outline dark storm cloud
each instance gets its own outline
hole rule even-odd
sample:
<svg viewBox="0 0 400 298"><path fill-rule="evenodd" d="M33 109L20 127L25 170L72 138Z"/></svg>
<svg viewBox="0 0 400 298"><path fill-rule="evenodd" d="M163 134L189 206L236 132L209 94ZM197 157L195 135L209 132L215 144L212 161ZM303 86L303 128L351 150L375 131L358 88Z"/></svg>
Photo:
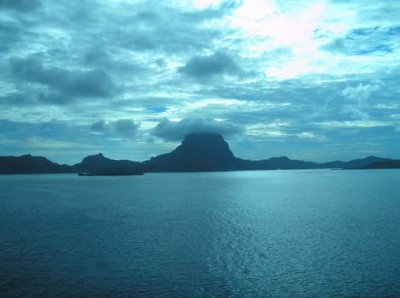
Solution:
<svg viewBox="0 0 400 298"><path fill-rule="evenodd" d="M110 135L116 135L124 137L132 137L136 136L140 125L131 119L122 119L114 121L110 121L106 122L103 118L99 120L94 122L90 126L90 130L97 133L106 133Z"/></svg>
<svg viewBox="0 0 400 298"><path fill-rule="evenodd" d="M33 102L26 94L19 92L15 92L17 93L12 93L4 96L0 96L0 104L7 105L18 106L22 106L32 104Z"/></svg>
<svg viewBox="0 0 400 298"><path fill-rule="evenodd" d="M39 0L0 0L0 9L2 8L9 9L13 9L23 11L28 11L35 8L39 6L40 4Z"/></svg>
<svg viewBox="0 0 400 298"><path fill-rule="evenodd" d="M130 137L132 137L136 135L139 127L139 124L135 123L133 120L129 119L120 119L122 120L118 120L113 123L113 127L117 133L123 136Z"/></svg>
<svg viewBox="0 0 400 298"><path fill-rule="evenodd" d="M95 122L94 122L90 125L90 129L95 132L105 132L107 128L106 122L103 120L99 120Z"/></svg>
<svg viewBox="0 0 400 298"><path fill-rule="evenodd" d="M84 65L90 68L100 69L110 74L114 74L122 81L128 80L128 82L141 77L142 75L146 75L146 72L149 65L140 61L131 61L123 56L115 49L109 46L102 44L96 44L96 43L88 49L84 49L82 52L82 61ZM118 57L118 53L121 57Z"/></svg>
<svg viewBox="0 0 400 298"><path fill-rule="evenodd" d="M37 94L38 101L43 102L63 104L71 101L77 98L86 97L93 98L107 98L111 97L117 92L118 86L112 80L108 74L104 71L99 69L85 70L71 70L67 68L61 68L53 66L44 66L40 58L36 57L30 57L23 59L19 59L15 58L10 61L10 65L11 73L18 83L24 82L35 83L48 87L49 90L42 91ZM31 97L36 95L30 94Z"/></svg>
<svg viewBox="0 0 400 298"><path fill-rule="evenodd" d="M172 55L192 53L193 51L197 52L204 49L210 49L214 40L223 35L224 30L211 26L202 26L206 23L221 18L233 10L238 5L228 2L223 4L218 7L199 10L179 9L169 2L151 1L145 1L133 4L125 3L118 8L122 9L118 16L102 11L102 15L113 20L113 26L106 27L102 34L108 39L112 39L115 43L115 45L138 52L153 52L158 54L165 53Z"/></svg>
<svg viewBox="0 0 400 298"><path fill-rule="evenodd" d="M217 52L212 55L204 56L194 56L188 60L185 66L179 68L179 72L195 79L203 80L210 79L215 76L224 74L229 75L238 75L240 72L240 68L233 58L226 54L221 52Z"/></svg>
<svg viewBox="0 0 400 298"><path fill-rule="evenodd" d="M154 77L166 69L167 57L183 59L195 50L208 49L215 39L222 34L223 30L203 25L207 21L218 19L233 9L235 5L228 2L217 7L200 10L178 9L168 4L162 5L157 1L137 2L133 4L129 2L99 5L102 1L85 1L79 4L72 2L65 3L54 1L11 1L2 0L1 6L18 9L16 13L10 11L10 17L0 21L0 36L8 43L0 43L0 51L6 52L0 60L0 65L5 71L0 76L1 80L15 85L16 92L3 92L2 104L50 104L63 105L71 103L83 102L76 99L90 98L93 103L96 99L116 97L132 90L146 92L154 89L153 83L160 87L159 82L154 82ZM213 73L234 73L236 66L231 58L223 54L216 54L214 58L221 58L214 67ZM18 13L20 9L37 7L39 3L44 9L32 10L29 15ZM195 58L194 65L189 65L187 70L194 75L197 66ZM181 84L174 77L167 84ZM19 52L15 54L17 47Z"/></svg>
<svg viewBox="0 0 400 298"><path fill-rule="evenodd" d="M0 22L0 39L2 42L0 42L0 52L3 52L12 49L13 45L19 41L21 37L21 29L18 25L13 22Z"/></svg>
<svg viewBox="0 0 400 298"><path fill-rule="evenodd" d="M166 22L165 18L155 19L155 23L150 26L145 26L145 28L137 28L117 29L114 33L112 33L125 38L119 40L118 43L123 47L131 49L138 52L149 51L155 51L159 53L167 53L171 54L184 53L190 51L202 49L207 49L213 39L220 35L220 32L214 28L206 29L199 29L194 26L188 24L186 30L181 30L183 25L178 22ZM179 20L180 16L179 15L175 17Z"/></svg>
<svg viewBox="0 0 400 298"><path fill-rule="evenodd" d="M189 117L177 122L172 121L165 119L158 123L154 129L152 133L156 136L163 139L172 141L176 141L181 140L187 135L193 133L217 133L222 135L225 137L229 137L243 133L243 128L238 125L223 121L217 121L211 118L203 118Z"/></svg>

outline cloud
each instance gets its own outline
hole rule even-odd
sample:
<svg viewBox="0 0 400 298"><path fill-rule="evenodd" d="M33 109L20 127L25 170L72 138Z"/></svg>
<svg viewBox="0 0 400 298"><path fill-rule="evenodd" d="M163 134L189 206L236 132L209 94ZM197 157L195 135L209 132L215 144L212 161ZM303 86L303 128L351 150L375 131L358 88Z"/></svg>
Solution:
<svg viewBox="0 0 400 298"><path fill-rule="evenodd" d="M132 137L136 135L139 127L139 124L135 123L133 120L129 119L120 119L122 120L118 120L113 123L113 127L117 133L123 136L128 137Z"/></svg>
<svg viewBox="0 0 400 298"><path fill-rule="evenodd" d="M105 133L113 135L116 135L128 138L136 136L140 125L131 119L121 119L119 120L106 122L103 118L90 124L90 130L96 133L104 134Z"/></svg>
<svg viewBox="0 0 400 298"><path fill-rule="evenodd" d="M102 119L92 123L90 126L90 129L95 132L100 133L102 133L106 131L107 127L105 120Z"/></svg>
<svg viewBox="0 0 400 298"><path fill-rule="evenodd" d="M321 48L336 53L343 53L349 55L380 55L393 52L396 45L393 41L394 36L398 35L399 27L379 28L381 27L368 27L364 28L359 28L352 30L345 36L336 38L326 45Z"/></svg>
<svg viewBox="0 0 400 298"><path fill-rule="evenodd" d="M379 121L366 120L366 121L361 120L358 120L354 121L330 121L319 123L318 125L331 129L340 128L367 128L384 127L388 127L393 126L393 123L389 122Z"/></svg>
<svg viewBox="0 0 400 298"><path fill-rule="evenodd" d="M366 111L367 105L367 101L370 97L372 93L380 88L378 84L364 84L360 83L355 86L349 86L342 90L340 93L345 100L345 109L356 116L361 119L367 120L369 118L369 114Z"/></svg>
<svg viewBox="0 0 400 298"><path fill-rule="evenodd" d="M368 99L371 95L373 91L375 91L379 89L379 85L368 84L364 84L360 83L356 86L349 86L340 92L344 99L350 101L357 102L361 103Z"/></svg>
<svg viewBox="0 0 400 298"><path fill-rule="evenodd" d="M16 92L14 93L8 94L4 96L0 96L0 104L7 105L19 106L23 106L27 105L32 104L32 102L26 95L26 94L20 92Z"/></svg>
<svg viewBox="0 0 400 298"><path fill-rule="evenodd" d="M132 148L142 147L140 156L148 157L146 152L159 153L168 151L174 145L164 140L178 139L188 132L202 128L233 135L243 132L242 137L229 141L243 149L241 154L249 158L262 157L284 151L305 152L312 149L321 136L326 136L325 142L348 143L355 139L361 144L350 148L354 155L371 139L381 144L388 156L398 155L398 135L391 126L377 125L391 121L398 123L398 102L400 39L399 5L396 1L340 0L316 1L264 1L263 9L253 1L192 1L120 0L104 1L0 0L0 118L15 122L48 123L39 126L28 125L23 139L12 139L23 150L30 151L25 140L29 137L96 145L99 151L104 146L121 157L135 158L120 151L123 145L128 154L133 154ZM70 125L67 129L54 124L53 121ZM66 154L82 155L81 149ZM155 141L152 145L142 141L151 138ZM3 153L12 154L14 149L3 149ZM338 149L335 154L349 157ZM288 124L283 127L272 127L284 122ZM327 144L327 156L333 152ZM161 138L150 137L157 132ZM276 141L283 146L274 147Z"/></svg>
<svg viewBox="0 0 400 298"><path fill-rule="evenodd" d="M231 123L223 121L218 121L214 119L210 118L202 118L191 117L176 121L172 121L165 119L158 123L156 127L153 129L152 134L160 138L170 141L176 141L181 140L187 135L193 133L215 133L223 135L225 137L229 137L243 133L243 128L238 125Z"/></svg>
<svg viewBox="0 0 400 298"><path fill-rule="evenodd" d="M210 79L218 75L237 75L241 73L240 68L233 58L224 53L217 52L212 55L204 56L194 56L188 60L185 66L181 67L178 71L183 74L195 79L201 80L205 80Z"/></svg>
<svg viewBox="0 0 400 298"><path fill-rule="evenodd" d="M13 9L23 11L28 11L35 8L39 6L40 4L39 0L0 0L0 8Z"/></svg>
<svg viewBox="0 0 400 298"><path fill-rule="evenodd" d="M11 73L18 82L36 83L44 87L48 87L48 90L43 89L37 94L39 101L60 104L66 103L78 98L86 97L91 98L107 98L111 97L116 93L118 88L107 73L99 69L83 70L71 70L67 68L61 68L53 66L44 66L39 57L32 56L24 59L14 59L10 60L10 65Z"/></svg>

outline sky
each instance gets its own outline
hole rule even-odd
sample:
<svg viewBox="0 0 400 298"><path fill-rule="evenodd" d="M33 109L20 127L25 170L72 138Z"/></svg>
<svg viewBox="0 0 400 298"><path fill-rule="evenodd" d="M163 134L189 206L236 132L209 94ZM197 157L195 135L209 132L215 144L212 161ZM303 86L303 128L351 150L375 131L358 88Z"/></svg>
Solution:
<svg viewBox="0 0 400 298"><path fill-rule="evenodd" d="M374 1L364 0L241 0L224 1L216 0L170 1L148 0L91 0L69 1L39 0L0 0L0 155L41 155L60 163L77 163L86 155L101 152L109 158L142 161L175 148L186 134L200 132L220 133L225 137L235 155L247 159L263 159L275 156L286 156L297 159L318 161L347 160L373 155L400 159L400 2L389 0Z"/></svg>

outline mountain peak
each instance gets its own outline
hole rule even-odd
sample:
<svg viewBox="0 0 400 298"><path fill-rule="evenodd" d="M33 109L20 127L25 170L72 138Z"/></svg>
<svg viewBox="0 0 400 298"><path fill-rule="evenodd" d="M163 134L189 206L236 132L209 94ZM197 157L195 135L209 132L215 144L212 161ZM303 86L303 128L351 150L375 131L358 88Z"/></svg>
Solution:
<svg viewBox="0 0 400 298"><path fill-rule="evenodd" d="M98 153L98 154L89 155L84 158L83 161L94 160L101 160L106 159L102 153Z"/></svg>
<svg viewBox="0 0 400 298"><path fill-rule="evenodd" d="M186 135L186 136L183 141L183 142L200 141L209 141L220 142L224 142L222 135L215 133L193 133Z"/></svg>
<svg viewBox="0 0 400 298"><path fill-rule="evenodd" d="M80 172L95 173L114 173L114 175L117 173L127 173L138 172L139 163L127 160L114 160L106 157L101 153L97 153L99 154L90 155L84 158L81 163L74 165Z"/></svg>
<svg viewBox="0 0 400 298"><path fill-rule="evenodd" d="M186 136L179 147L174 151L189 157L200 158L213 159L226 160L233 159L234 156L229 147L221 135L214 133L194 133Z"/></svg>
<svg viewBox="0 0 400 298"><path fill-rule="evenodd" d="M186 136L180 145L172 152L155 157L148 161L144 162L145 167L151 171L215 171L228 170L232 168L236 160L227 143L226 143L221 135L213 133L194 133Z"/></svg>

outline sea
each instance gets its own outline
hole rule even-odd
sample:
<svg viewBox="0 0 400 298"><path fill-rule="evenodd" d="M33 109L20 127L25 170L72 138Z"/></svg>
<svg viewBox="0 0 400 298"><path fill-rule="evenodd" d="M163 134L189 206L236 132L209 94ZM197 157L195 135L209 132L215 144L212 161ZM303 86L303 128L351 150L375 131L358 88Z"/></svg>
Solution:
<svg viewBox="0 0 400 298"><path fill-rule="evenodd" d="M30 175L12 175L0 176L0 297L400 297L400 170L279 170L201 173L150 173L143 176L109 177L82 177L72 174Z"/></svg>

